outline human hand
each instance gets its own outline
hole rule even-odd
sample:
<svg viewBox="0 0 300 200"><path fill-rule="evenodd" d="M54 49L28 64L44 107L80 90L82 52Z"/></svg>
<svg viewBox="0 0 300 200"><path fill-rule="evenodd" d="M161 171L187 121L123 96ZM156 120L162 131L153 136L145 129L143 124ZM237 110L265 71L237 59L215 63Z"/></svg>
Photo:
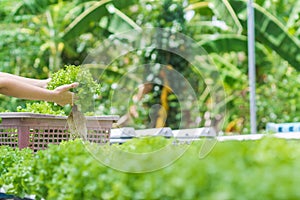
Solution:
<svg viewBox="0 0 300 200"><path fill-rule="evenodd" d="M69 90L78 86L80 84L78 83L73 83L71 84L63 85L58 87L53 90L53 102L57 103L58 105L63 106L67 104L69 104L73 105L74 93L69 91Z"/></svg>

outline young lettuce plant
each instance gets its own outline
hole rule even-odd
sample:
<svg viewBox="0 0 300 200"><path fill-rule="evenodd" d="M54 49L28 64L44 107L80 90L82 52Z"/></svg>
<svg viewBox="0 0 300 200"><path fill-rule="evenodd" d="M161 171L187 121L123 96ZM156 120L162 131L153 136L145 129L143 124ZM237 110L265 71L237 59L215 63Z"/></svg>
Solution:
<svg viewBox="0 0 300 200"><path fill-rule="evenodd" d="M76 82L78 82L79 86L70 90L70 91L75 93L74 103L82 113L85 113L85 115L92 115L94 107L94 97L100 94L100 85L93 79L92 75L87 68L81 66L69 65L52 74L51 80L48 84L47 88L52 90L59 86ZM18 108L18 111L25 112L29 112L47 114L68 115L70 112L70 106L65 106L63 107L53 103L45 102L36 102L34 103L26 104L26 108ZM43 109L40 108L43 107Z"/></svg>
<svg viewBox="0 0 300 200"><path fill-rule="evenodd" d="M59 86L66 84L69 84L74 82L78 82L79 86L71 90L75 93L75 105L77 105L79 110L84 113L89 113L93 111L94 107L94 99L95 95L99 95L100 91L100 85L93 79L92 75L89 71L89 70L80 66L69 65L64 68L66 69L62 69L57 72L53 74L51 80L48 85L48 89L54 89Z"/></svg>

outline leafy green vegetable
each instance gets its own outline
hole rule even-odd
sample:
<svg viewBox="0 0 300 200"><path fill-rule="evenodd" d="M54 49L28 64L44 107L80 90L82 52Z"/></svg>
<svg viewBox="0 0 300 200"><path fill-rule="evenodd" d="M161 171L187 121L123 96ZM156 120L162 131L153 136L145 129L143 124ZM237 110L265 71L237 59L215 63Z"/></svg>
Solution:
<svg viewBox="0 0 300 200"><path fill-rule="evenodd" d="M26 103L26 108L23 108L20 106L17 107L17 112L25 112L40 113L56 115L65 115L65 114L64 110L58 107L59 106L55 106L51 103L47 102L36 102L32 103Z"/></svg>
<svg viewBox="0 0 300 200"><path fill-rule="evenodd" d="M78 66L71 65L67 66L63 69L61 69L58 71L52 74L51 79L51 80L48 84L47 88L51 90L55 89L57 87L65 84L69 84L77 81L78 73L79 75L81 68Z"/></svg>
<svg viewBox="0 0 300 200"><path fill-rule="evenodd" d="M76 82L80 85L76 88L70 90L75 93L76 98L74 103L78 106L78 108L81 112L89 114L93 113L94 105L94 99L96 95L99 95L100 91L100 85L93 79L92 74L87 70L89 69L79 66L70 65L52 74L51 80L48 84L47 89L53 90L58 87L62 85L69 84ZM27 103L25 108L18 107L18 112L29 112L47 114L64 115L68 115L70 111L70 106L63 107L53 103L45 102L37 102L33 103Z"/></svg>
<svg viewBox="0 0 300 200"><path fill-rule="evenodd" d="M26 191L28 190L28 186L25 182L32 180L31 167L33 156L31 149L25 149L21 150L17 149L13 149L7 146L0 146L0 188L2 187L9 193L19 194L17 196L22 196L26 195ZM2 177L4 173L4 178ZM17 183L17 185L13 185Z"/></svg>
<svg viewBox="0 0 300 200"><path fill-rule="evenodd" d="M87 69L80 66L69 65L64 69L62 69L57 72L53 74L51 80L48 85L48 89L54 89L59 86L76 82L80 83L79 84L79 86L72 91L76 93L77 100L75 102L75 103L79 108L80 111L85 112L89 112L93 111L94 101L94 97L95 95L100 93L100 85L95 81L94 80L91 74Z"/></svg>
<svg viewBox="0 0 300 200"><path fill-rule="evenodd" d="M172 140L165 140L162 136L159 136L155 137L149 137L133 138L133 139L128 141L122 145L115 145L122 150L127 152L138 153L143 153L152 152L160 149L172 143Z"/></svg>
<svg viewBox="0 0 300 200"><path fill-rule="evenodd" d="M64 142L59 145L50 145L47 150L39 151L35 154L29 153L28 149L20 150L2 146L0 150L0 187L9 188L8 193L23 197L26 193L36 195L36 199L60 199L64 200L71 199L165 199L206 199L210 200L219 199L265 199L300 199L299 182L300 155L299 140L289 140L274 138L268 136L260 140L252 141L231 141L219 142L208 156L203 159L197 158L203 141L194 141L181 158L163 169L148 173L135 174L131 173L124 173L105 166L91 154L85 147L96 144L84 143L80 140ZM119 148L138 153L145 150L161 148L162 144L168 144L168 140L161 137L151 137L140 140L132 140ZM100 146L99 151L107 149L110 145Z"/></svg>

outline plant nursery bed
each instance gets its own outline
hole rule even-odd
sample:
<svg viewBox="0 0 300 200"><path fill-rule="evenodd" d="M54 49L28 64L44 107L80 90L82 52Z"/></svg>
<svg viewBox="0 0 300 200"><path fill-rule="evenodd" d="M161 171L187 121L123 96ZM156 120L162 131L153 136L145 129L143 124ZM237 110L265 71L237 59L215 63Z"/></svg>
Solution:
<svg viewBox="0 0 300 200"><path fill-rule="evenodd" d="M68 126L67 120L67 116L60 116L44 114L39 114L23 112L10 112L6 113L0 113L1 122L0 125L0 145L7 145L13 147L17 147L21 149L29 147L34 150L39 150L47 148L47 144L58 144L63 141L66 141L78 136L72 134ZM86 116L87 136L87 140L91 142L102 144L107 143L109 140L112 124L120 117L114 115L108 116Z"/></svg>

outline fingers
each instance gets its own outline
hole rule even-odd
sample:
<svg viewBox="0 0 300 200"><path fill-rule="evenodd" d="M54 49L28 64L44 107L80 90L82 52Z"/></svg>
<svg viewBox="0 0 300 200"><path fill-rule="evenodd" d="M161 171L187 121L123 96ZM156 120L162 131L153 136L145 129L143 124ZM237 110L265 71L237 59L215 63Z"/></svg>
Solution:
<svg viewBox="0 0 300 200"><path fill-rule="evenodd" d="M80 84L76 82L77 83L74 83L67 85L66 86L68 90L72 88L75 88Z"/></svg>
<svg viewBox="0 0 300 200"><path fill-rule="evenodd" d="M74 106L74 93L72 93L72 99L71 106Z"/></svg>
<svg viewBox="0 0 300 200"><path fill-rule="evenodd" d="M72 94L72 99L71 106L74 106L75 102L79 99L78 96L76 96L72 91L71 96Z"/></svg>
<svg viewBox="0 0 300 200"><path fill-rule="evenodd" d="M74 88L78 86L80 84L77 82L70 84L72 88Z"/></svg>
<svg viewBox="0 0 300 200"><path fill-rule="evenodd" d="M54 102L55 102L60 105L63 106L67 104L69 104L73 105L76 100L76 97L73 92L69 91L69 90L78 86L80 84L76 82L77 83L68 84L57 87L54 91L56 97L55 98Z"/></svg>
<svg viewBox="0 0 300 200"><path fill-rule="evenodd" d="M47 88L48 84L51 82L52 78L49 78L45 80L45 84L46 83L44 87L45 88Z"/></svg>
<svg viewBox="0 0 300 200"><path fill-rule="evenodd" d="M64 85L58 87L57 90L61 91L62 92L67 91L78 86L80 84L78 83L74 83L70 84Z"/></svg>

